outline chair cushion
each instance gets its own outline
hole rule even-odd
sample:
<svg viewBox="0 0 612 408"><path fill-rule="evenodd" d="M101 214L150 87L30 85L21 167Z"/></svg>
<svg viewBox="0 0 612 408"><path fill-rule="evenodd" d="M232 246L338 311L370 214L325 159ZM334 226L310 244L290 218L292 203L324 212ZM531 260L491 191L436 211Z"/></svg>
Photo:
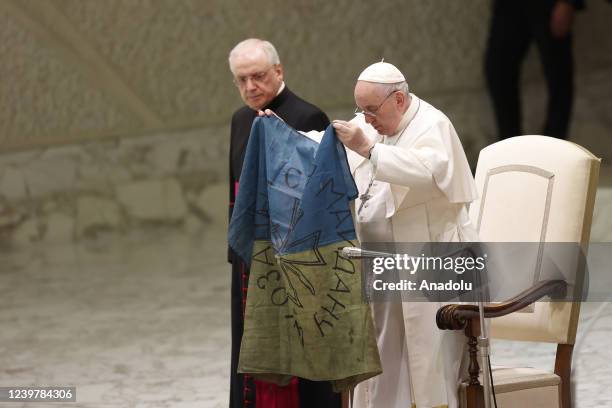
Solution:
<svg viewBox="0 0 612 408"><path fill-rule="evenodd" d="M498 408L560 408L559 395L559 388L556 386L546 386L548 387L525 389L507 393L497 393L496 396Z"/></svg>
<svg viewBox="0 0 612 408"><path fill-rule="evenodd" d="M493 378L496 393L506 393L526 389L539 388L553 386L557 387L560 383L560 377L553 373L529 367L507 367L493 366Z"/></svg>
<svg viewBox="0 0 612 408"><path fill-rule="evenodd" d="M493 367L493 377L498 408L552 408L559 407L559 393L560 377L552 373L532 368L526 367L517 368L513 367ZM462 383L460 391L460 399L462 407L466 407L466 391L467 383ZM481 374L479 379L481 384L483 383Z"/></svg>

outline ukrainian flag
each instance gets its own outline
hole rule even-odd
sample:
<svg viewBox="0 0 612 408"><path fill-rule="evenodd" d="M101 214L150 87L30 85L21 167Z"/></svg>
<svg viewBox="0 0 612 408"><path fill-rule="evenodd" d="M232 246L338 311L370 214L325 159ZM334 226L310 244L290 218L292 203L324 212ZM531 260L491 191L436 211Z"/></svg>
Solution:
<svg viewBox="0 0 612 408"><path fill-rule="evenodd" d="M244 328L238 371L284 385L293 376L319 381L331 381L336 391L347 389L381 372L381 368L369 306L362 301L361 272L360 263L342 256L341 248L358 244L349 203L357 196L357 189L351 176L344 147L338 140L332 126L328 127L320 144L299 133L275 117L260 117L253 122L240 181L240 186L229 228L229 245L250 267L250 271Z"/></svg>

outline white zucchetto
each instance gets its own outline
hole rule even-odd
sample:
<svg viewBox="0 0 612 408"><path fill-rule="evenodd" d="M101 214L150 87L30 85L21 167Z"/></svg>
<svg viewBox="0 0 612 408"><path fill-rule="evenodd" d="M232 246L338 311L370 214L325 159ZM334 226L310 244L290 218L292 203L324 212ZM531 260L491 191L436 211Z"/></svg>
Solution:
<svg viewBox="0 0 612 408"><path fill-rule="evenodd" d="M379 62L371 65L362 71L358 78L358 81L362 81L385 84L404 82L405 78L398 68L391 64L384 62Z"/></svg>

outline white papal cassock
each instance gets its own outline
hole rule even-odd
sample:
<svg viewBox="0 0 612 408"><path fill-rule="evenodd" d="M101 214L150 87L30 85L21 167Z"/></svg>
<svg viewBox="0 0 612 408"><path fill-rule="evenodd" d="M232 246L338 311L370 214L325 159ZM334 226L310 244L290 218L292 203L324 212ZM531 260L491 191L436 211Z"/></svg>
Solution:
<svg viewBox="0 0 612 408"><path fill-rule="evenodd" d="M477 241L477 236L469 221L466 205L476 198L476 189L470 169L458 136L449 119L442 112L410 93L411 102L401 121L396 134L389 137L382 136L359 115L353 119L370 139L377 142L369 160L347 149L349 164L360 194L367 192L371 197L355 215L358 237L361 242L434 242ZM442 304L431 302L372 302L372 309L383 373L358 385L355 391L353 407L358 408L458 407L457 392L459 379L467 369L465 365L465 340L460 332L442 331L437 328L435 321L436 312ZM355 208L362 206L361 199L356 199ZM312 132L307 135L316 138Z"/></svg>

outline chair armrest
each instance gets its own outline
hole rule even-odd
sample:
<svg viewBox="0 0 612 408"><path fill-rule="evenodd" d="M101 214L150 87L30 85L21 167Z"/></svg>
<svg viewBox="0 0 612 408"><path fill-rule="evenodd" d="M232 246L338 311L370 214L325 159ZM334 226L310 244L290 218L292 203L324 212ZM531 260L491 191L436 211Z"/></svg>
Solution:
<svg viewBox="0 0 612 408"><path fill-rule="evenodd" d="M493 318L503 316L524 308L547 295L553 298L565 298L567 287L567 283L562 280L544 280L504 302L497 304L484 306L484 310L485 318ZM437 311L436 318L436 322L439 329L446 330L460 330L465 329L470 319L474 319L479 317L479 310L477 305L469 304L450 304L442 307Z"/></svg>

